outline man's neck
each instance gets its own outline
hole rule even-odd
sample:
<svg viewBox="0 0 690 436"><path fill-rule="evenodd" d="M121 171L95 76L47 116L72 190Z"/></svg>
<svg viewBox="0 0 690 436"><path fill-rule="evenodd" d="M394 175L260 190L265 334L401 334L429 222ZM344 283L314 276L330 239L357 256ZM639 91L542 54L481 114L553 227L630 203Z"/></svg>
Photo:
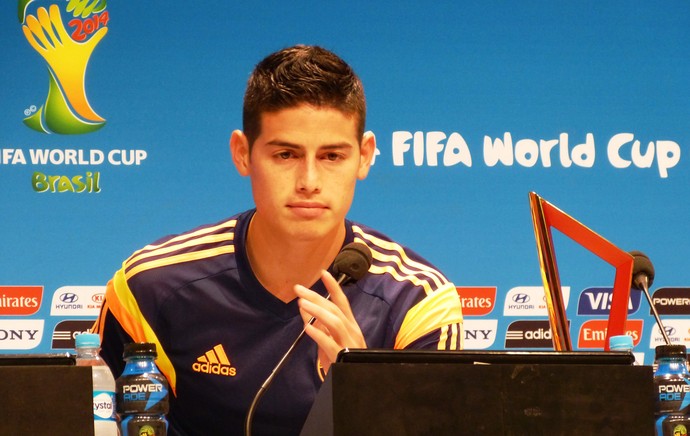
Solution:
<svg viewBox="0 0 690 436"><path fill-rule="evenodd" d="M344 226L331 237L318 240L296 241L274 233L270 234L257 226L252 221L249 226L246 242L247 255L253 272L265 289L283 302L289 302L295 298L294 285L300 284L309 288L320 279L321 270L328 268L335 258L343 244L345 236Z"/></svg>

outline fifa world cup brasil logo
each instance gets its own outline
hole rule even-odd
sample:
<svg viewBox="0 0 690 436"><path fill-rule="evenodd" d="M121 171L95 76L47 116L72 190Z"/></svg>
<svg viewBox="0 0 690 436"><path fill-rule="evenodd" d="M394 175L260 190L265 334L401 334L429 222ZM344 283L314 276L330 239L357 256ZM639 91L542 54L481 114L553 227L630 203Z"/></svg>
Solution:
<svg viewBox="0 0 690 436"><path fill-rule="evenodd" d="M95 48L107 33L109 16L106 7L106 0L53 0L44 6L32 7L35 0L19 0L19 19L26 39L33 49L45 60L49 74L48 94L44 104L39 108L33 106L25 112L24 123L30 128L43 133L80 134L93 132L104 126L106 120L94 111L87 98L85 84L86 71L89 60Z"/></svg>

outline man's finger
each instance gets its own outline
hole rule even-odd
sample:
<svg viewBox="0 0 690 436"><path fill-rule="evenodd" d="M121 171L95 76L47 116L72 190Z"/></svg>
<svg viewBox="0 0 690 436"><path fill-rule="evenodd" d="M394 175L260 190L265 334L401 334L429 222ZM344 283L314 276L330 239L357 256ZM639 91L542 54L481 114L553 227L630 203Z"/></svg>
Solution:
<svg viewBox="0 0 690 436"><path fill-rule="evenodd" d="M321 274L321 278L325 286L331 297L331 301L338 307L349 320L353 321L354 317L349 302L342 289L333 276L327 270L322 270Z"/></svg>

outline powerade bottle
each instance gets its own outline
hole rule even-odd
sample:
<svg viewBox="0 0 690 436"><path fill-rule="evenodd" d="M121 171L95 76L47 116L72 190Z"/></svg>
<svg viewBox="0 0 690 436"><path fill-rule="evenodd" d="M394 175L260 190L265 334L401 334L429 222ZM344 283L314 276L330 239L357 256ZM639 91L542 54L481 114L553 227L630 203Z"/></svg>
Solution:
<svg viewBox="0 0 690 436"><path fill-rule="evenodd" d="M159 371L154 361L157 356L156 346L152 343L132 343L125 345L123 356L126 363L123 373L116 381L116 399L117 411L121 421L120 426L122 436L165 436L167 432L167 421L165 415L169 409L169 397L167 380Z"/></svg>
<svg viewBox="0 0 690 436"><path fill-rule="evenodd" d="M657 369L654 375L656 402L655 416L656 420L655 431L657 436L668 436L687 435L690 428L690 376L687 365L687 351L685 345L662 345L656 347L655 358L657 365Z"/></svg>

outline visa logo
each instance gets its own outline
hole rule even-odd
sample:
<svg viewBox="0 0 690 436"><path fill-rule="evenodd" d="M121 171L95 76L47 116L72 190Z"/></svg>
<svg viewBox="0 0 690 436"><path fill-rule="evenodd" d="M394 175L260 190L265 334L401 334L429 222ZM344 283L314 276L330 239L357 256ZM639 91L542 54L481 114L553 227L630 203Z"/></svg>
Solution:
<svg viewBox="0 0 690 436"><path fill-rule="evenodd" d="M608 315L610 311L613 297L613 289L610 287L592 287L586 289L580 294L577 312L578 315ZM641 291L631 290L628 302L628 314L633 314L639 310L641 301Z"/></svg>

